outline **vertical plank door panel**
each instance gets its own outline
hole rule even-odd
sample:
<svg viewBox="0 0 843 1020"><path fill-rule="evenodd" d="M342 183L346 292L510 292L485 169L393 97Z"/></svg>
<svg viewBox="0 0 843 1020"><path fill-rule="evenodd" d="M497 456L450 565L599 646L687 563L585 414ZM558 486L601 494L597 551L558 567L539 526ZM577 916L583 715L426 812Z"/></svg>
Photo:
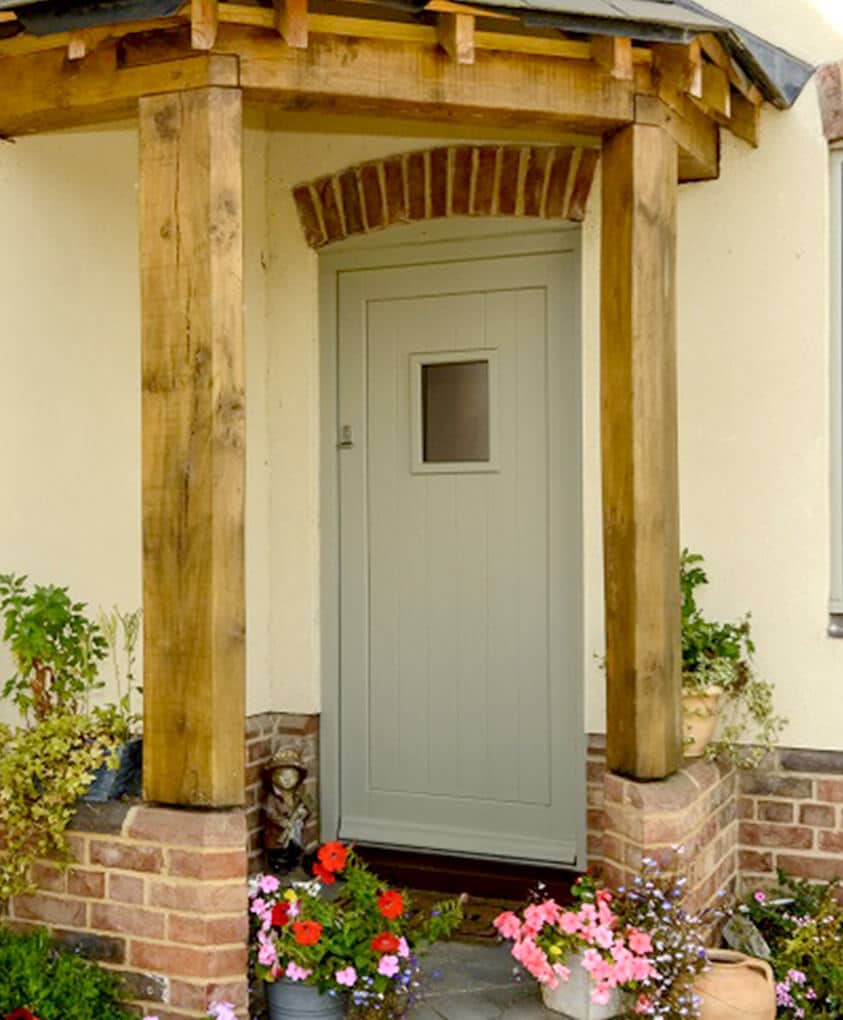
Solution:
<svg viewBox="0 0 843 1020"><path fill-rule="evenodd" d="M244 797L245 620L244 599L244 509L245 409L242 316L242 102L239 90L208 88L141 99L140 104L140 233L142 293L142 470L144 601L144 794L148 800L180 805L223 806L242 804Z"/></svg>
<svg viewBox="0 0 843 1020"><path fill-rule="evenodd" d="M681 680L676 349L676 230L677 150L674 141L660 128L633 124L610 137L604 146L603 183L601 398L607 660L607 762L610 769L640 780L661 779L676 771L681 760Z"/></svg>

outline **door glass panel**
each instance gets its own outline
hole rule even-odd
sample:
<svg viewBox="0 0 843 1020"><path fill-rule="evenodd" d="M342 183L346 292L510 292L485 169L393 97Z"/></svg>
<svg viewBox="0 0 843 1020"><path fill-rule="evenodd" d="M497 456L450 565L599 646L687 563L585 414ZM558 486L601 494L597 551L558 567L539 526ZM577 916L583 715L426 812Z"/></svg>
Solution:
<svg viewBox="0 0 843 1020"><path fill-rule="evenodd" d="M423 363L421 376L422 406L423 462L428 463L465 463L488 462L490 458L490 415L489 360Z"/></svg>

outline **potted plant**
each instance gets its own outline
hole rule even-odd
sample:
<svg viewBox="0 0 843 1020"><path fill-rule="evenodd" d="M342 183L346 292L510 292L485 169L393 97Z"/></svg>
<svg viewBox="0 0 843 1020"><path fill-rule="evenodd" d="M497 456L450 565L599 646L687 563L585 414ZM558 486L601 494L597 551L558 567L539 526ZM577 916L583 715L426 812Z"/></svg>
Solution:
<svg viewBox="0 0 843 1020"><path fill-rule="evenodd" d="M775 744L786 721L775 714L773 702L773 685L758 676L753 663L755 648L751 633L750 613L734 623L721 623L706 619L697 602L697 591L708 583L703 557L684 549L681 556L683 721L686 757L721 756L740 767L755 767ZM719 722L720 728L717 740L713 739Z"/></svg>
<svg viewBox="0 0 843 1020"><path fill-rule="evenodd" d="M23 718L22 726L0 726L0 830L4 834L0 852L0 900L30 890L29 866L37 859L51 855L64 864L70 860L65 830L102 767L118 768L118 749L129 739L132 720L121 705L91 706L91 695L103 686L97 672L109 646L98 624L86 615L84 604L72 601L66 589L53 586L27 587L26 577L0 575L0 612L4 620L3 638L11 650L16 669L4 686L2 694L11 700Z"/></svg>
<svg viewBox="0 0 843 1020"><path fill-rule="evenodd" d="M495 918L495 927L504 938L513 942L512 955L539 982L546 1008L577 1020L602 1020L628 1014L661 1018L697 1016L694 978L706 968L704 937L713 919L710 911L690 915L682 906L685 882L674 870L660 867L656 861L646 858L640 871L629 888L612 890L588 875L579 879L573 888L574 904L565 908L539 894L520 914L508 911Z"/></svg>
<svg viewBox="0 0 843 1020"><path fill-rule="evenodd" d="M252 921L252 957L256 977L266 985L270 1020L299 1020L303 1017L338 1018L346 1015L362 1020L377 1017L402 1017L419 995L419 952L428 945L453 933L462 919L461 901L452 901L438 905L429 913L414 912L407 894L389 888L368 870L352 849L337 841L320 846L314 866L315 880L284 887L278 877L270 874L258 875L250 882L250 913Z"/></svg>

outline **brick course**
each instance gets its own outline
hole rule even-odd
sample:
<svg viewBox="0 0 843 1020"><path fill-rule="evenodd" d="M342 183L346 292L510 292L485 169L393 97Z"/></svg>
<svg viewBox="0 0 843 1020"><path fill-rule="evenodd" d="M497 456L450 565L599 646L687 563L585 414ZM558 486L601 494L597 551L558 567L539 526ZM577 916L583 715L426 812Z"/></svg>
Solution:
<svg viewBox="0 0 843 1020"><path fill-rule="evenodd" d="M368 162L295 186L293 196L308 244L315 248L355 235L364 234L393 225L457 215L490 216L520 216L577 221L583 220L599 157L598 149L517 145L458 145L404 154Z"/></svg>
<svg viewBox="0 0 843 1020"><path fill-rule="evenodd" d="M87 808L82 829L70 832L77 863L65 872L47 863L36 864L32 874L41 887L36 894L13 899L8 906L8 921L20 930L46 923L59 941L121 975L130 1002L139 1009L172 1020L204 1017L207 1004L222 995L244 1009L247 1002L247 835L245 811L180 811L145 805L119 805L122 822L116 826L114 805L102 808L110 816L103 833L95 831L95 813Z"/></svg>

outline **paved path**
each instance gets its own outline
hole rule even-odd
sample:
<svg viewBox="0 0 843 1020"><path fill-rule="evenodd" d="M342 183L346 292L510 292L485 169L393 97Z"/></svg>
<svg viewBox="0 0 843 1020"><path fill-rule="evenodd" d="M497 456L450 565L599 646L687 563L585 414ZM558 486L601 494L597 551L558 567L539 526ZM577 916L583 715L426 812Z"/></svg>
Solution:
<svg viewBox="0 0 843 1020"><path fill-rule="evenodd" d="M544 1009L534 982L517 967L505 945L487 947L454 942L437 945L424 960L426 994L423 1002L409 1014L412 1020L523 1020L561 1020L560 1015Z"/></svg>

